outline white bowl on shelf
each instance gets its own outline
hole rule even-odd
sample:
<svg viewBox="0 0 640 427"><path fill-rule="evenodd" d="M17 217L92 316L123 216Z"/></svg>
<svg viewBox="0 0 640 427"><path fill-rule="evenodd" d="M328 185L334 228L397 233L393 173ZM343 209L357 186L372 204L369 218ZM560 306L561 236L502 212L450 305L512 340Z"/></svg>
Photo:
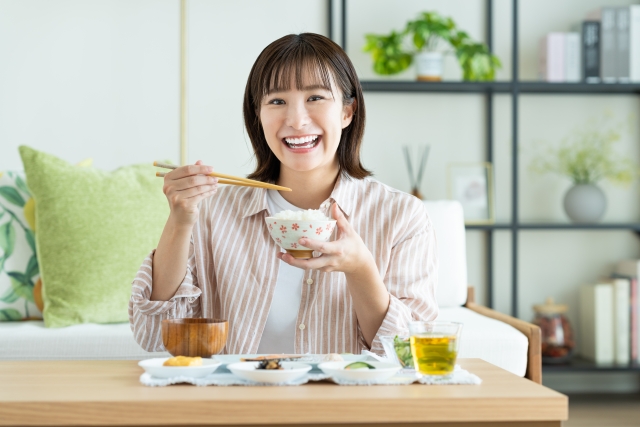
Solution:
<svg viewBox="0 0 640 427"><path fill-rule="evenodd" d="M299 362L281 362L282 370L274 370L256 369L261 362L240 362L227 365L227 369L237 376L243 379L259 383L284 383L298 379L303 376L313 368L310 365Z"/></svg>
<svg viewBox="0 0 640 427"><path fill-rule="evenodd" d="M156 378L170 378L182 376L193 378L205 377L214 372L221 364L220 362L214 359L204 358L203 357L201 366L163 366L164 362L170 358L167 357L163 358L156 358L143 360L138 363L139 366L143 368L145 372Z"/></svg>

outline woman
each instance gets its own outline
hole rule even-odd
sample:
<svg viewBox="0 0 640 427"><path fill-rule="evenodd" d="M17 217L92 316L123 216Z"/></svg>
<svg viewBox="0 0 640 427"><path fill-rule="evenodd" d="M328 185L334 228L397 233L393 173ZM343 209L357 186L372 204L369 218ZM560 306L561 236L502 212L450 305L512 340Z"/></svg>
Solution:
<svg viewBox="0 0 640 427"><path fill-rule="evenodd" d="M353 66L341 47L321 35L306 33L286 36L267 46L257 59L249 75L244 98L244 120L257 160L256 170L248 177L292 188L292 192L233 186L217 187L217 179L206 175L214 169L199 161L166 174L164 190L172 210L157 248L144 262L134 280L129 312L136 341L149 352L163 350L160 324L164 318L201 317L228 319L229 331L225 353L359 353L364 349L383 352L379 336L406 332L409 320L433 320L437 314L435 295L437 264L435 235L423 204L418 199L373 180L360 163L360 146L364 130L365 112L362 91ZM270 237L263 218L283 210L320 209L337 220L335 240L323 243L302 239L298 243L316 251L319 256L304 261L282 252Z"/></svg>

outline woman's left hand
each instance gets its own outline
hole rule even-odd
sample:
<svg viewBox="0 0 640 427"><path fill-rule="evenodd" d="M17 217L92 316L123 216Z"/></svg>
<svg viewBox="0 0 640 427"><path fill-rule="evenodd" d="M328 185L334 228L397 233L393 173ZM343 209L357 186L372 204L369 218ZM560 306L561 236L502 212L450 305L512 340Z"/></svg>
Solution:
<svg viewBox="0 0 640 427"><path fill-rule="evenodd" d="M373 257L361 238L348 221L335 202L331 208L333 216L336 220L338 235L336 241L326 242L304 238L299 239L298 243L308 248L322 253L321 256L309 259L297 259L289 254L281 252L276 256L292 266L307 270L312 269L328 272L337 271L344 272L347 276L370 272L371 267L377 271Z"/></svg>

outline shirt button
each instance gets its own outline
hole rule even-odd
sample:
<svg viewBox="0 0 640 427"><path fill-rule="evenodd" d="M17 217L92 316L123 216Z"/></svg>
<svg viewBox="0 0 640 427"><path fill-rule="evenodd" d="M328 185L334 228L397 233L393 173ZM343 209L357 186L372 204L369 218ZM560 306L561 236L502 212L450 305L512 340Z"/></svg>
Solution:
<svg viewBox="0 0 640 427"><path fill-rule="evenodd" d="M306 283L310 285L313 284L313 279L309 279L311 278L307 279Z"/></svg>
<svg viewBox="0 0 640 427"><path fill-rule="evenodd" d="M300 324L299 327L300 330L304 330L305 329L305 325L304 324Z"/></svg>
<svg viewBox="0 0 640 427"><path fill-rule="evenodd" d="M188 297L188 302L191 303L193 303L195 300L195 298L191 297L189 299Z"/></svg>

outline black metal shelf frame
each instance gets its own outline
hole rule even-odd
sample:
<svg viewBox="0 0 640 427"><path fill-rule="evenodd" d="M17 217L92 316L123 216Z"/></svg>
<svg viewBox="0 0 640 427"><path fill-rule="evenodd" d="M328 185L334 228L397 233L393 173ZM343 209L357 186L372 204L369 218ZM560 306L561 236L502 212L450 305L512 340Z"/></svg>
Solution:
<svg viewBox="0 0 640 427"><path fill-rule="evenodd" d="M601 94L605 95L620 94L640 94L640 83L615 83L611 84L599 83L554 83L531 81L510 82L506 81L480 82L455 82L451 81L437 82L431 82L396 80L377 81L360 81L364 91L375 92L399 92L458 93L477 94L488 93L507 94L511 93L514 86L518 88L520 94L575 94L594 95Z"/></svg>
<svg viewBox="0 0 640 427"><path fill-rule="evenodd" d="M640 83L554 83L534 81L520 81L519 76L519 0L512 0L512 81L472 82L425 82L396 80L362 81L363 90L374 92L396 92L474 94L481 94L485 96L486 143L485 160L493 164L493 97L497 94L510 94L512 100L511 185L511 222L499 224L481 225L469 225L466 229L486 232L486 274L488 307L493 307L493 257L494 231L506 230L511 232L512 259L511 294L511 315L518 317L518 232L542 230L581 230L585 231L610 230L625 230L640 234L640 223L600 224L528 223L519 222L518 201L519 169L518 158L518 119L519 97L523 95L584 94L584 95L617 94L640 95ZM486 42L491 52L493 45L493 0L486 0ZM340 40L346 52L347 12L347 0L341 0L340 5ZM334 39L333 26L333 1L329 0L329 35Z"/></svg>
<svg viewBox="0 0 640 427"><path fill-rule="evenodd" d="M636 372L640 372L640 364L633 362L625 365L607 364L598 364L592 361L586 360L580 357L574 357L569 362L560 364L549 364L543 365L543 373L566 372L626 372L631 371Z"/></svg>
<svg viewBox="0 0 640 427"><path fill-rule="evenodd" d="M559 223L497 223L493 224L467 225L466 230L542 230L550 231L557 230L570 230L593 231L607 231L616 230L640 232L640 223L609 223L587 224Z"/></svg>

